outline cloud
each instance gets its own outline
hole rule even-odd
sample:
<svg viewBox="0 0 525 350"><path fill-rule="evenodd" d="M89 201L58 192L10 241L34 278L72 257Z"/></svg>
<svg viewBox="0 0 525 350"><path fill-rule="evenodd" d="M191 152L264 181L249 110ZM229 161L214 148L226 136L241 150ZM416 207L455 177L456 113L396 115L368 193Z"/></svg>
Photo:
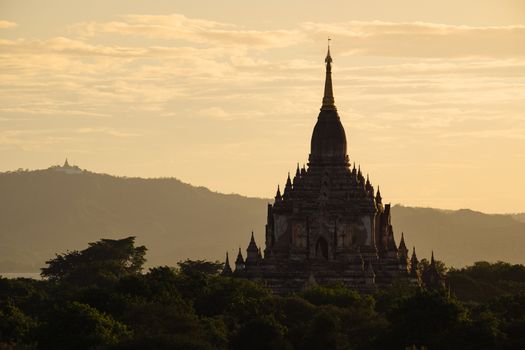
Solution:
<svg viewBox="0 0 525 350"><path fill-rule="evenodd" d="M74 130L75 133L80 134L98 134L116 137L120 138L124 138L140 136L140 134L133 132L125 132L105 127L103 128L93 128L85 127L83 128L79 128Z"/></svg>
<svg viewBox="0 0 525 350"><path fill-rule="evenodd" d="M469 131L447 132L439 136L445 138L470 138L493 139L510 139L525 140L525 128L513 128L511 129L489 130L473 130Z"/></svg>
<svg viewBox="0 0 525 350"><path fill-rule="evenodd" d="M94 37L109 33L130 36L144 37L152 39L173 40L182 40L193 44L218 45L248 49L267 49L291 47L307 43L311 44L325 41L328 36L333 38L334 47L340 54L351 55L405 57L506 57L525 56L525 25L493 26L471 26L416 22L351 21L336 23L324 23L306 22L289 29L257 30L242 28L233 24L186 17L180 14L170 15L131 15L121 16L119 21L100 22L94 21L78 23L71 27L72 31L82 37Z"/></svg>
<svg viewBox="0 0 525 350"><path fill-rule="evenodd" d="M467 57L504 57L525 56L525 25L493 26L482 27L451 25L418 22L408 23L399 23L376 21L352 21L341 23L330 24L318 23L305 23L301 25L311 40L319 41L330 35L338 47L346 48L342 54L356 55L406 57L427 57L431 58L446 57L450 58Z"/></svg>
<svg viewBox="0 0 525 350"><path fill-rule="evenodd" d="M231 24L199 19L189 18L181 14L173 14L169 15L129 15L121 16L121 21L99 22L94 21L78 23L70 27L73 32L84 37L92 37L104 33L114 33L122 35L130 35L169 40L183 40L194 43L219 44L229 46L239 46L253 48L286 47L297 44L297 40L300 35L299 31L282 30L264 31L243 29Z"/></svg>
<svg viewBox="0 0 525 350"><path fill-rule="evenodd" d="M18 25L14 22L4 20L0 20L0 29L4 29L16 27Z"/></svg>
<svg viewBox="0 0 525 350"><path fill-rule="evenodd" d="M525 59L523 45L515 38L523 32L523 26L487 27L454 26L425 23L396 23L384 22L304 23L290 29L256 30L226 23L190 18L176 14L167 16L131 15L119 17L117 21L80 23L72 26L73 37L0 39L0 119L8 125L27 119L45 121L58 125L90 119L99 127L73 128L75 135L91 139L105 135L122 139L136 134L103 127L101 123L116 125L130 121L142 125L145 132L156 123L150 122L160 117L175 130L189 130L197 123L228 126L234 144L243 133L235 128L271 129L267 136L291 141L298 133L309 134L320 99L323 75L323 56L319 57L319 44L329 35L333 38L334 72L336 102L351 130L360 129L379 144L385 145L399 139L399 148L417 142L422 136L439 140L459 140L454 131L475 132L474 138L484 134L467 123L490 122L511 129L512 124L504 124L524 108ZM57 140L47 136L34 139L54 145ZM490 137L504 139L507 133L491 133ZM57 132L58 137L68 137Z"/></svg>

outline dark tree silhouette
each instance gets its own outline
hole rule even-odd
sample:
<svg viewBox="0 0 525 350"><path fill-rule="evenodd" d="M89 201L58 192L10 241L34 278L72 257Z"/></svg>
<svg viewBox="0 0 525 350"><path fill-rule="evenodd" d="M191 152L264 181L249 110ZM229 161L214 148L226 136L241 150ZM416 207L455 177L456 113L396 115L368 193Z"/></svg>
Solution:
<svg viewBox="0 0 525 350"><path fill-rule="evenodd" d="M145 262L146 247L142 246L135 247L135 237L128 237L120 240L107 239L103 239L97 242L90 243L87 249L80 251L74 251L58 255L58 253L54 259L47 261L48 267L42 268L41 276L52 281L64 281L79 285L84 285L114 282L125 276L140 273Z"/></svg>

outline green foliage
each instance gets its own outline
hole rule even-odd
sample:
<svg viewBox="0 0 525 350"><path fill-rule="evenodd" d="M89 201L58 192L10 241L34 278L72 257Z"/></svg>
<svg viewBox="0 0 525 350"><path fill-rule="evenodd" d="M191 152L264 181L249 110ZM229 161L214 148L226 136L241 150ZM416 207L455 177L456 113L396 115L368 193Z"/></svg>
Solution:
<svg viewBox="0 0 525 350"><path fill-rule="evenodd" d="M302 297L315 305L332 305L340 307L373 307L373 299L362 296L356 291L347 288L340 284L337 284L332 286L321 286L317 285L311 287L299 294Z"/></svg>
<svg viewBox="0 0 525 350"><path fill-rule="evenodd" d="M135 237L130 237L119 240L105 239L90 244L87 249L80 251L74 251L59 255L56 255L54 259L47 261L48 267L42 268L41 276L52 281L66 282L78 285L101 284L105 284L117 281L122 277L132 274L136 274L140 272L145 261L146 248L143 246L135 247L134 243Z"/></svg>
<svg viewBox="0 0 525 350"><path fill-rule="evenodd" d="M202 260L192 260L188 259L184 261L177 264L181 272L189 275L199 273L210 275L217 275L221 272L224 265L223 263L217 261L213 262Z"/></svg>
<svg viewBox="0 0 525 350"><path fill-rule="evenodd" d="M286 328L281 325L271 316L254 318L242 325L232 342L232 349L237 350L249 349L256 350L280 350L291 349L291 345L285 340Z"/></svg>
<svg viewBox="0 0 525 350"><path fill-rule="evenodd" d="M387 317L391 324L391 342L401 347L413 345L420 346L427 346L430 348L439 348L436 347L446 334L455 329L462 321L466 319L466 312L462 306L454 300L441 293L420 290L413 295L402 299L387 315Z"/></svg>
<svg viewBox="0 0 525 350"><path fill-rule="evenodd" d="M447 276L452 290L460 299L465 301L486 302L493 298L505 295L509 295L521 293L525 293L525 266L521 265L515 265L503 262L490 263L482 261L461 269L451 269Z"/></svg>
<svg viewBox="0 0 525 350"><path fill-rule="evenodd" d="M10 302L4 305L0 305L0 342L4 342L7 343L12 342L14 343L19 342L21 343L30 339L29 336L31 332L35 329L37 322L27 315L22 312L18 307L11 304Z"/></svg>
<svg viewBox="0 0 525 350"><path fill-rule="evenodd" d="M58 350L63 349L91 349L102 346L116 344L130 338L132 333L127 326L117 321L111 316L103 313L88 305L77 302L71 302L61 306L57 306L46 318L44 326L40 329L40 333L38 338L39 348L46 349L54 349Z"/></svg>
<svg viewBox="0 0 525 350"><path fill-rule="evenodd" d="M261 284L242 279L218 275L220 264L213 262L185 260L176 268L165 266L153 268L145 273L140 273L145 250L137 252L139 259L132 259L128 253L135 249L132 238L128 243L104 240L93 244L98 252L77 252L86 261L71 265L68 271L43 281L23 279L11 280L0 278L0 349L150 349L317 349L351 349L355 350L404 349L521 349L525 343L525 295L520 288L501 290L512 282L516 287L523 283L522 265L480 263L461 270L451 270L449 274L455 282L461 278L472 282L467 289L456 283L454 293L458 295L471 295L473 282L479 287L494 284L495 297L484 299L459 299L444 292L430 292L409 284L396 284L373 295L362 295L339 284L327 286L315 285L299 293L282 296L274 295ZM120 262L107 262L113 248L120 251ZM77 281L81 273L95 273L85 278L88 282ZM97 257L97 261L87 262L88 256Z"/></svg>
<svg viewBox="0 0 525 350"><path fill-rule="evenodd" d="M342 322L341 322L339 310L333 306L324 306L319 309L307 328L305 330L305 335L303 343L301 347L308 350L312 350L349 349L348 339L345 338L341 331Z"/></svg>

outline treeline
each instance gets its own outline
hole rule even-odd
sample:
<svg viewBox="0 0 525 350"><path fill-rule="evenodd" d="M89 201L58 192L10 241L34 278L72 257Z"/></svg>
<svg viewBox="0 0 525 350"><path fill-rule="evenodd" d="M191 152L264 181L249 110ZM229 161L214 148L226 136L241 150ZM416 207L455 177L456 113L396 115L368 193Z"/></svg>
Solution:
<svg viewBox="0 0 525 350"><path fill-rule="evenodd" d="M451 269L447 276L451 289L437 292L406 285L397 285L373 295L362 295L338 285L328 286L315 286L294 295L275 296L260 284L219 275L222 267L219 262L189 261L180 262L177 267L156 267L142 274L146 250L143 246L135 246L133 237L120 240L102 240L91 244L87 249L58 255L42 269L43 280L0 278L0 349L291 349L525 349L525 267L521 265L479 263L461 270Z"/></svg>

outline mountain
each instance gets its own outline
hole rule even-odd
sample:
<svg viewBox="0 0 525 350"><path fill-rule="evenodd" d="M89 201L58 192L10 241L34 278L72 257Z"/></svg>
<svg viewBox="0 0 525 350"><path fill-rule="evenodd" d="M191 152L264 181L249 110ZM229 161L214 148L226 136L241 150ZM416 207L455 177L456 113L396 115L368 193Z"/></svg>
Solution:
<svg viewBox="0 0 525 350"><path fill-rule="evenodd" d="M257 243L263 244L268 199L250 198L234 194L220 194L201 187L195 187L173 178L150 179L117 177L70 168L66 171L61 166L45 170L0 173L0 272L38 271L53 254L76 249L84 249L88 243L103 238L119 238L131 235L137 236L137 243L146 245L148 265L174 265L177 261L187 258L223 259L225 251L229 250L233 261L240 245L244 251L248 243L250 231L254 230ZM413 208L397 205L392 208L392 218L397 240L403 231L408 246L416 245L419 258L428 257L433 248L437 257L450 266L463 266L478 260L498 261L503 260L515 263L525 263L525 222L518 221L525 215L489 215L469 210L449 211L427 208Z"/></svg>
<svg viewBox="0 0 525 350"><path fill-rule="evenodd" d="M0 174L0 271L36 271L56 253L85 248L87 243L103 238L114 238L132 235L137 237L137 242L148 247L147 259L150 265L168 264L173 265L181 259L194 258L223 259L226 249L234 256L239 245L245 246L248 242L250 230L254 229L259 239L263 236L262 231L266 220L267 200L215 193L203 187L194 187L172 178L158 179L124 178L86 172L70 174L52 168L47 170L33 171L22 171Z"/></svg>
<svg viewBox="0 0 525 350"><path fill-rule="evenodd" d="M392 222L396 233L404 232L406 241L410 249L414 244L419 258L425 257L429 259L432 248L436 258L443 261L449 266L459 267L483 260L493 262L500 260L512 263L525 263L525 222L520 222L512 215L486 214L466 209L452 211L428 208L414 208L397 205L392 208Z"/></svg>

